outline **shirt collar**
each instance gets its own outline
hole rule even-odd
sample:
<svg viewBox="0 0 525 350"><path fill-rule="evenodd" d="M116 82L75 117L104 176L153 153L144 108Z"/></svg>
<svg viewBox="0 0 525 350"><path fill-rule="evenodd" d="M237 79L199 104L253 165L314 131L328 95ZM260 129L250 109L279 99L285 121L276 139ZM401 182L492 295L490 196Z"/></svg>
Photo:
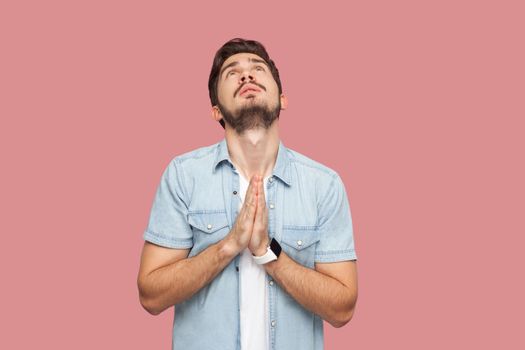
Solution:
<svg viewBox="0 0 525 350"><path fill-rule="evenodd" d="M278 178L290 187L291 183L289 165L290 161L287 150L282 141L279 141L279 145L276 163L275 164L272 175ZM229 154L227 146L226 138L224 138L218 143L216 151L216 156L215 160L213 164L213 173L218 166L226 161L233 167Z"/></svg>

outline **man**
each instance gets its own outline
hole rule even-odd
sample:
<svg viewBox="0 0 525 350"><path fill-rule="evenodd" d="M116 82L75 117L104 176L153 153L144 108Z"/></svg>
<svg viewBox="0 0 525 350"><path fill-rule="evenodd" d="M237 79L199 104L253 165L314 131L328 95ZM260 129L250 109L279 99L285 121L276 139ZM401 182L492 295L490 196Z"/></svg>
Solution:
<svg viewBox="0 0 525 350"><path fill-rule="evenodd" d="M213 118L225 128L225 138L216 144L198 149L175 157L163 173L151 211L149 223L144 235L145 239L138 278L140 302L147 311L155 315L174 305L173 348L184 350L228 349L257 350L323 349L323 319L335 327L342 327L352 318L357 298L357 275L351 216L344 185L336 172L284 146L279 137L278 121L280 110L287 107L287 99L283 93L277 68L260 42L234 38L216 52L209 80L209 88Z"/></svg>

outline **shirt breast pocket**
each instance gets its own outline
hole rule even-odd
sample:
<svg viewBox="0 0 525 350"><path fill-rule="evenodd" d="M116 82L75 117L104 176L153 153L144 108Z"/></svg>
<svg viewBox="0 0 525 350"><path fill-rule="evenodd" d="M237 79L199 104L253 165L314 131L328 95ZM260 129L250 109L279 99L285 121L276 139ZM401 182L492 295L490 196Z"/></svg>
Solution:
<svg viewBox="0 0 525 350"><path fill-rule="evenodd" d="M192 228L193 234L193 247L190 253L190 256L194 256L211 245L216 243L225 238L230 231L226 211L220 211L218 212L192 212L188 213L188 221Z"/></svg>
<svg viewBox="0 0 525 350"><path fill-rule="evenodd" d="M281 243L282 249L295 261L306 267L313 268L315 263L314 261L315 255L316 244L320 239L320 234L315 227L288 226L284 226L282 234Z"/></svg>

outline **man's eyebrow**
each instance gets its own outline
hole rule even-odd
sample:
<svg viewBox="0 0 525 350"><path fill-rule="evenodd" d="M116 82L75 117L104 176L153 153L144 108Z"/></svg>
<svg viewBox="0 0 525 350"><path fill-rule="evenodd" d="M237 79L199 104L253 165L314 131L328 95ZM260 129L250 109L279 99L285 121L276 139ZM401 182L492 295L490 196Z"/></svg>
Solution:
<svg viewBox="0 0 525 350"><path fill-rule="evenodd" d="M264 60L256 58L250 58L249 61L254 62L261 63L267 66L268 66L266 62Z"/></svg>
<svg viewBox="0 0 525 350"><path fill-rule="evenodd" d="M233 61L235 62L232 62L226 66L222 68L219 74L219 77L221 77L224 71L231 67L238 65L240 63L237 61Z"/></svg>
<svg viewBox="0 0 525 350"><path fill-rule="evenodd" d="M219 74L219 78L221 77L224 71L231 67L236 66L240 63L237 61L233 61L226 66L222 68ZM268 67L268 64L264 60L256 58L248 58L248 61L251 62L257 63L261 63Z"/></svg>

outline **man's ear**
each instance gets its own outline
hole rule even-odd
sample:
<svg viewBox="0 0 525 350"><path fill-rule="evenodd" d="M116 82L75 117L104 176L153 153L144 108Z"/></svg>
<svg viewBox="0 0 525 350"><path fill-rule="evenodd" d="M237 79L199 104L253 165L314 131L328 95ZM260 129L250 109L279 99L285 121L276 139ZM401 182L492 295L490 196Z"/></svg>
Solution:
<svg viewBox="0 0 525 350"><path fill-rule="evenodd" d="M281 106L281 110L285 110L288 106L288 101L287 97L283 94L281 94L280 97Z"/></svg>
<svg viewBox="0 0 525 350"><path fill-rule="evenodd" d="M212 109L211 114L213 119L218 122L219 121L222 119L222 115L218 106L213 106Z"/></svg>

